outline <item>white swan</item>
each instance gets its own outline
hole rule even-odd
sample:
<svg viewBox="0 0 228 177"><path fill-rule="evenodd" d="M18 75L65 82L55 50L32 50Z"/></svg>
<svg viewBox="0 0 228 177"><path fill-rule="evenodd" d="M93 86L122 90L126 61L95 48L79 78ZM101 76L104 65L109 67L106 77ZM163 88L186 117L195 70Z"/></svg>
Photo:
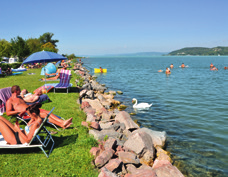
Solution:
<svg viewBox="0 0 228 177"><path fill-rule="evenodd" d="M133 98L132 100L132 104L135 100L134 106L133 104L133 108L140 109L147 109L153 105L151 104L145 103L141 103L137 104L137 99Z"/></svg>

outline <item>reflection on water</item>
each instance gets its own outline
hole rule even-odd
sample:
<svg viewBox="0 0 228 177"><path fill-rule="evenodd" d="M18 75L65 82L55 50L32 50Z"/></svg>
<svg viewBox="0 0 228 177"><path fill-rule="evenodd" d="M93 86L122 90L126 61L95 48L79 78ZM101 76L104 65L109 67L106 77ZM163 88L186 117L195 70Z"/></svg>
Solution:
<svg viewBox="0 0 228 177"><path fill-rule="evenodd" d="M171 152L174 163L186 176L228 176L228 118L228 104L227 100L228 94L228 70L222 69L228 65L228 57L223 57L170 57L134 58L101 58L85 59L84 62L91 67L101 66L108 69L106 75L102 74L98 76L98 81L105 84L112 90L121 90L124 95L116 95L115 99L119 100L129 107L125 110L130 113L134 112L137 114L131 117L137 119L142 126L155 130L167 132L167 150ZM153 106L148 110L134 110L132 106L132 98L138 98L139 102L153 103ZM158 72L159 69L165 70L172 62L175 68L171 70L171 74L167 76L164 72ZM218 71L210 71L210 62L217 66ZM188 68L179 68L182 62L189 66Z"/></svg>

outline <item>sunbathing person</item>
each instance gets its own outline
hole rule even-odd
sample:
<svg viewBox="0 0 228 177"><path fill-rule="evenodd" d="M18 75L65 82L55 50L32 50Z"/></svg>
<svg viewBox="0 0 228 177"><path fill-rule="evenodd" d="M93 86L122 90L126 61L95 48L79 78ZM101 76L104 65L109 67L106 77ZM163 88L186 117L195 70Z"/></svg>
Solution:
<svg viewBox="0 0 228 177"><path fill-rule="evenodd" d="M27 132L23 130L20 129L19 124L15 123L17 124L14 125L6 119L5 118L0 116L0 131L3 136L3 137L7 143L8 144L13 144L11 145L20 144L29 143L33 137L35 130L41 126L42 120L40 116L40 112L39 108L41 107L41 104L37 103L39 104L35 104L27 108L26 109L31 118L30 122L28 124L29 128L29 132Z"/></svg>
<svg viewBox="0 0 228 177"><path fill-rule="evenodd" d="M6 113L9 117L10 116L17 114L21 114L20 115L27 111L25 109L29 107L21 97L17 97L20 95L21 91L19 86L15 85L11 88L12 96L7 100L6 105ZM71 118L67 120L62 120L58 118L58 117L53 114L52 113L49 117L49 122L61 127L64 129L69 127L72 123L72 118ZM50 111L48 111L41 109L40 110L40 116L43 118L45 118L49 112Z"/></svg>
<svg viewBox="0 0 228 177"><path fill-rule="evenodd" d="M46 78L46 80L57 80L58 79L60 75L61 69L58 69L56 73L48 74L46 72L46 75L51 76L51 75L55 75L55 77ZM66 70L67 68L67 64L64 64L62 69ZM45 80L45 78L43 78L40 80Z"/></svg>
<svg viewBox="0 0 228 177"><path fill-rule="evenodd" d="M22 89L21 96L25 102L32 103L37 101L42 94L42 90L41 89L37 91L33 94L31 94L25 97L24 95L26 94L22 93L23 91Z"/></svg>

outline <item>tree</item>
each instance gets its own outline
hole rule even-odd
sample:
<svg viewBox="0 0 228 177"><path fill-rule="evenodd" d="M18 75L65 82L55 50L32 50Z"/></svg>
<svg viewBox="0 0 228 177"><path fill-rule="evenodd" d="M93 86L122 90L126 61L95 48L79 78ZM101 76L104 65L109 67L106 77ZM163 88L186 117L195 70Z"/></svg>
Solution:
<svg viewBox="0 0 228 177"><path fill-rule="evenodd" d="M76 58L75 54L73 53L69 55L66 57L69 59L73 58Z"/></svg>
<svg viewBox="0 0 228 177"><path fill-rule="evenodd" d="M9 42L4 39L3 39L1 40L0 41L0 57L10 57L11 47L11 46L10 42Z"/></svg>
<svg viewBox="0 0 228 177"><path fill-rule="evenodd" d="M50 42L43 44L41 47L42 50L53 52L57 53L58 52L58 48L57 50L54 45Z"/></svg>
<svg viewBox="0 0 228 177"><path fill-rule="evenodd" d="M19 62L21 62L24 60L22 59L26 57L30 54L29 49L25 41L25 40L18 36L16 37L18 38L11 39L12 50L11 54L14 56L17 56L19 58Z"/></svg>
<svg viewBox="0 0 228 177"><path fill-rule="evenodd" d="M58 40L54 40L51 38L55 35L53 33L47 32L45 33L39 37L39 39L42 45L43 44L48 43L48 42L52 43L55 47L57 47L56 43L60 41Z"/></svg>
<svg viewBox="0 0 228 177"><path fill-rule="evenodd" d="M30 39L26 40L26 43L29 49L30 53L30 54L43 50L41 48L41 44L39 39L35 38L28 38Z"/></svg>

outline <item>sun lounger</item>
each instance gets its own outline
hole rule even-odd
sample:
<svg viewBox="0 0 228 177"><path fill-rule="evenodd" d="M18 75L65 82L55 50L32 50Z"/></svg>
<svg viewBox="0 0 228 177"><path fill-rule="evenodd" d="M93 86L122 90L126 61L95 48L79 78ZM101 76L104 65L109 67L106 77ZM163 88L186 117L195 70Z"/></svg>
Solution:
<svg viewBox="0 0 228 177"><path fill-rule="evenodd" d="M5 106L6 102L11 96L12 95L11 91L11 87L7 87L7 88L0 89L0 115L2 115L6 110ZM29 105L39 102L41 103L50 102L50 98L46 95L41 95L38 100L33 103L25 103Z"/></svg>
<svg viewBox="0 0 228 177"><path fill-rule="evenodd" d="M73 85L70 84L71 70L67 70L61 69L59 79L60 77L60 81L59 84L57 84L54 88L54 92L55 94L55 90L58 89L67 89L67 93L68 93L68 89Z"/></svg>
<svg viewBox="0 0 228 177"><path fill-rule="evenodd" d="M36 130L33 136L33 137L29 143L27 143L19 145L11 145L7 144L7 143L4 139L0 133L0 148L14 148L12 149L19 148L33 148L38 147L43 151L47 158L49 157L54 147L54 141L51 135L47 129L46 129L44 125L50 115L54 109L55 108L53 108L46 117L43 121L39 128ZM43 140L41 140L40 136L36 136L39 134L41 134L41 133L45 134L46 138ZM31 144L36 137L39 143L34 145ZM50 149L48 149L49 144L50 142ZM46 152L47 148L49 152Z"/></svg>

